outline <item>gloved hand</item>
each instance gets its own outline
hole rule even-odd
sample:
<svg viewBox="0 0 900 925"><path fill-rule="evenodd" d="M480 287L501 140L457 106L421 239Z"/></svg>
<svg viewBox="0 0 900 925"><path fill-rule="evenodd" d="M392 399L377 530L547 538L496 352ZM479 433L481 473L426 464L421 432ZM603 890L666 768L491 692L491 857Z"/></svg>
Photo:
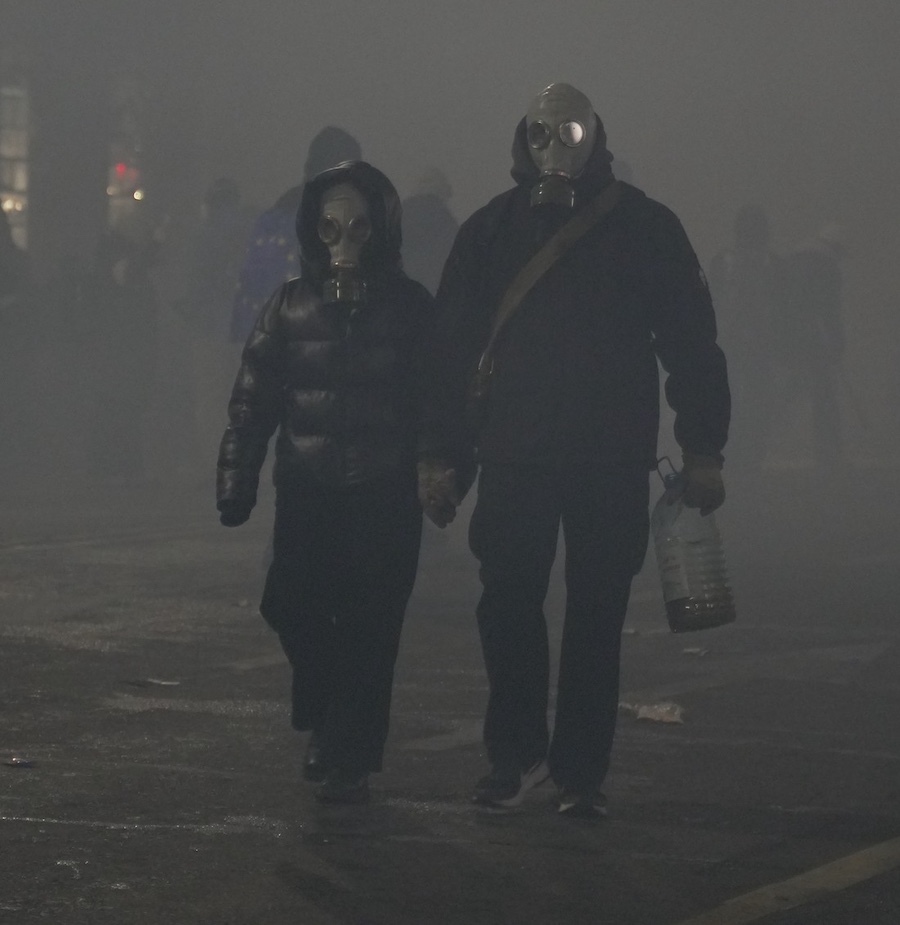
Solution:
<svg viewBox="0 0 900 925"><path fill-rule="evenodd" d="M436 526L443 528L454 520L459 502L456 483L456 471L441 460L428 459L419 461L417 465L418 481L418 498L425 514Z"/></svg>
<svg viewBox="0 0 900 925"><path fill-rule="evenodd" d="M242 525L249 519L251 511L251 507L241 502L231 499L227 499L219 502L218 507L220 514L220 522L223 526L230 527L236 527Z"/></svg>
<svg viewBox="0 0 900 925"><path fill-rule="evenodd" d="M721 464L715 457L684 452L683 457L682 481L683 485L682 500L687 507L700 509L701 516L705 516L720 507L725 499L725 489L721 474Z"/></svg>

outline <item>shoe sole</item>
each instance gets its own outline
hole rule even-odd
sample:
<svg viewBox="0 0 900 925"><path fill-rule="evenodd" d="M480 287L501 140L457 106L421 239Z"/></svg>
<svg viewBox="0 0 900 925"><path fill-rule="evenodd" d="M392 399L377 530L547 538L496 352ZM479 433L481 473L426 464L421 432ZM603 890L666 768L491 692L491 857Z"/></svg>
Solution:
<svg viewBox="0 0 900 925"><path fill-rule="evenodd" d="M575 801L573 802L560 802L558 809L558 814L567 818L595 820L607 817L608 813L606 805L598 806L586 801Z"/></svg>
<svg viewBox="0 0 900 925"><path fill-rule="evenodd" d="M475 801L478 805L499 808L513 808L521 805L527 792L546 782L550 777L550 772L546 762L542 762L523 773L520 787L516 794L508 798L499 800L486 798L480 799L476 796Z"/></svg>
<svg viewBox="0 0 900 925"><path fill-rule="evenodd" d="M302 769L302 775L304 780L316 783L322 783L328 777L328 769L319 762L311 763L305 763Z"/></svg>

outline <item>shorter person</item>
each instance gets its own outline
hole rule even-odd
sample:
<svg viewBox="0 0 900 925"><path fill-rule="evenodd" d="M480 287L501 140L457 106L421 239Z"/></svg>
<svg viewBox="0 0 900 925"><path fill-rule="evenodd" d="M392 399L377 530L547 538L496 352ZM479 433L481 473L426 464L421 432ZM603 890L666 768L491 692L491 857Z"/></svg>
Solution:
<svg viewBox="0 0 900 925"><path fill-rule="evenodd" d="M393 674L404 613L416 574L422 523L416 488L415 450L419 424L419 353L427 334L433 300L424 288L401 271L401 206L396 190L381 172L361 160L327 170L306 183L296 221L302 276L280 286L265 306L246 344L229 407L230 420L219 453L217 495L221 523L234 527L246 521L256 501L258 478L270 437L278 429L275 466L276 504L273 551L260 610L279 638L293 670L292 727L311 731L303 775L322 784L316 795L324 802L362 803L369 799L368 774L380 770L388 727Z"/></svg>

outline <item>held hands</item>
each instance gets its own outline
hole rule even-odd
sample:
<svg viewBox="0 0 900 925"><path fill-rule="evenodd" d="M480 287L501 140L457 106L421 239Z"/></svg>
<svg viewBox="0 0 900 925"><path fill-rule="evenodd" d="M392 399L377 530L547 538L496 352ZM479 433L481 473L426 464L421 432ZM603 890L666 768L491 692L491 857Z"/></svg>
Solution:
<svg viewBox="0 0 900 925"><path fill-rule="evenodd" d="M686 507L699 508L701 516L707 515L721 506L725 499L725 489L721 474L721 463L714 457L683 452L682 481L683 485L682 500Z"/></svg>
<svg viewBox="0 0 900 925"><path fill-rule="evenodd" d="M418 497L426 516L439 528L443 528L454 520L459 502L456 485L456 471L441 461L428 459L419 461L417 465L418 481Z"/></svg>

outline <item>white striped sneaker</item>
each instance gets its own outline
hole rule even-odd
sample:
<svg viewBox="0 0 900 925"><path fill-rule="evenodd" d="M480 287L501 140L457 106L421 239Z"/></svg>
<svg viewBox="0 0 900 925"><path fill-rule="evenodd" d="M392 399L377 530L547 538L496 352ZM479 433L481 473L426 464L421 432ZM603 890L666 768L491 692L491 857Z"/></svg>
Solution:
<svg viewBox="0 0 900 925"><path fill-rule="evenodd" d="M494 767L490 773L478 781L473 799L479 805L509 808L520 805L528 791L545 782L551 776L545 760L541 760L525 770Z"/></svg>

